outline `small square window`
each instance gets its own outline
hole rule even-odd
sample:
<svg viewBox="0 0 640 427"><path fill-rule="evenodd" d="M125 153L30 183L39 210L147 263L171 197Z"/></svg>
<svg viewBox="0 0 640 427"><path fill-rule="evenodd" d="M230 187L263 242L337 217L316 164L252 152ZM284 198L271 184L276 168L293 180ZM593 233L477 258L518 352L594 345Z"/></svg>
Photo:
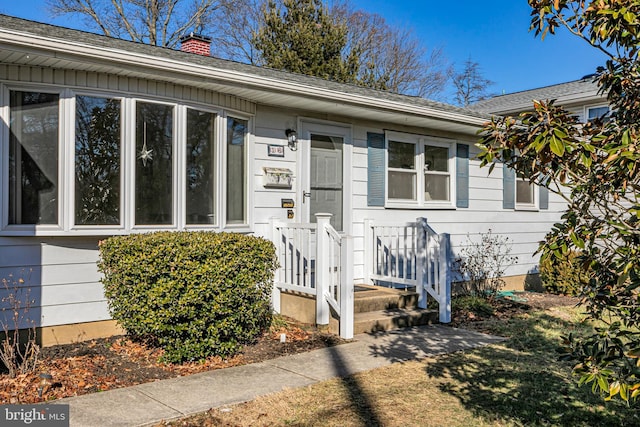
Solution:
<svg viewBox="0 0 640 427"><path fill-rule="evenodd" d="M516 179L516 205L520 205L522 207L531 207L535 206L535 199L534 186L528 180L522 179Z"/></svg>
<svg viewBox="0 0 640 427"><path fill-rule="evenodd" d="M610 110L608 106L600 106L596 107L591 107L587 108L587 121L591 121L596 119L600 119L605 120L608 116L610 112Z"/></svg>

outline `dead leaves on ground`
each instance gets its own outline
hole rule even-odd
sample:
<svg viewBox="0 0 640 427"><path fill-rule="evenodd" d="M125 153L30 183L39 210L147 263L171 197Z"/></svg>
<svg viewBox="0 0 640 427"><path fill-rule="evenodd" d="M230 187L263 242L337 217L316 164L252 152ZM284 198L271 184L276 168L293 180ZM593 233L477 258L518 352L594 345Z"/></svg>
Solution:
<svg viewBox="0 0 640 427"><path fill-rule="evenodd" d="M11 378L5 374L0 374L0 404L18 404L35 403L124 387L160 379L189 375L201 372L246 364L255 361L240 354L231 358L211 357L201 361L178 364L165 364L158 361L162 354L162 350L121 337L111 339L91 341L68 346L62 346L51 355L42 357L35 372ZM315 334L292 324L285 327L270 330L261 340L279 342L281 334L285 334L287 344L300 343L313 339ZM38 394L42 373L52 374L52 384L43 389L42 398Z"/></svg>

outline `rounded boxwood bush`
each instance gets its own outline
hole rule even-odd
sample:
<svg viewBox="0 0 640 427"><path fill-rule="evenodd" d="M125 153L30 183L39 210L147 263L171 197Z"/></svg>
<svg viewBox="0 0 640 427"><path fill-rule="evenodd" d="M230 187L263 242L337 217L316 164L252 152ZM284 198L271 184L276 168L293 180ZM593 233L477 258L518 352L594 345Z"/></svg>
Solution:
<svg viewBox="0 0 640 427"><path fill-rule="evenodd" d="M227 357L236 353L242 345L252 341L269 325L271 318L270 295L276 263L275 249L272 243L261 238L233 233L191 232L157 232L112 237L100 242L99 270L104 274L102 281L112 317L133 337L152 341L164 349L163 360L169 362L202 359L212 355Z"/></svg>

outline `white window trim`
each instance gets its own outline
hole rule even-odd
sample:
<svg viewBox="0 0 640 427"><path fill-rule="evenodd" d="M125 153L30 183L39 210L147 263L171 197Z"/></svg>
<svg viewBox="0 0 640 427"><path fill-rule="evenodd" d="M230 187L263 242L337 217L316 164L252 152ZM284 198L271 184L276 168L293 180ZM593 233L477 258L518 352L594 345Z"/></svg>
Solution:
<svg viewBox="0 0 640 427"><path fill-rule="evenodd" d="M589 105L584 107L584 121L585 123L589 121L589 111L592 109L596 109L606 107L608 110L608 114L611 113L611 109L609 105L605 103L606 104L599 104Z"/></svg>
<svg viewBox="0 0 640 427"><path fill-rule="evenodd" d="M59 119L58 134L58 199L57 212L58 224L15 224L9 225L9 158L10 136L10 126L4 126L0 141L0 189L2 205L0 211L0 223L2 227L0 231L4 235L26 235L57 234L64 231L65 223L65 211L67 191L65 172L67 168L67 164L65 136L69 132L67 127L68 121L65 117L65 105L68 101L70 90L46 85L8 85L0 84L0 117L4 118L5 123L10 124L10 91L51 93L59 95L58 115Z"/></svg>
<svg viewBox="0 0 640 427"><path fill-rule="evenodd" d="M183 181L183 177L179 173L179 165L181 165L180 152L178 142L178 129L180 126L178 123L178 107L177 103L165 102L149 99L137 98L132 98L132 108L126 114L130 116L131 124L128 142L128 152L129 164L127 169L131 174L130 187L129 185L130 202L127 209L130 218L131 230L151 231L154 230L173 230L178 228L179 221L178 214L178 189ZM172 152L172 220L171 224L149 224L139 225L135 224L135 211L136 181L135 179L138 153L136 151L136 146L137 136L136 132L137 122L136 112L138 102L151 104L155 104L173 107Z"/></svg>
<svg viewBox="0 0 640 427"><path fill-rule="evenodd" d="M219 145L221 154L219 157L220 165L219 171L220 171L219 197L220 205L219 213L220 217L220 222L224 231L238 232L246 232L250 231L252 222L253 202L253 182L251 172L253 169L252 152L254 129L254 122L253 118L245 113L228 110L221 113L220 120L219 133L220 141ZM245 138L245 154L244 152L245 169L244 173L246 198L245 209L245 221L241 224L237 223L227 224L227 175L226 171L227 149L227 121L229 117L247 121L247 132Z"/></svg>
<svg viewBox="0 0 640 427"><path fill-rule="evenodd" d="M394 131L385 131L385 208L413 209L455 209L456 193L456 140L438 137L398 132ZM389 160L388 150L390 141L394 141L415 144L415 150L416 196L416 200L389 199L389 185L389 181L388 176L389 168L388 164ZM449 192L449 201L431 201L425 200L424 193L424 179L425 175L424 166L424 145L446 148L448 149L448 160Z"/></svg>
<svg viewBox="0 0 640 427"><path fill-rule="evenodd" d="M184 103L180 100L146 96L142 97L121 91L81 90L76 91L65 87L39 84L17 85L0 83L0 118L9 123L10 108L9 101L9 91L38 92L60 94L59 108L58 225L8 225L9 218L8 165L10 130L8 126L4 127L0 136L0 236L104 236L129 234L159 230L196 230L250 232L253 222L253 184L251 172L253 168L254 119L252 115L234 110L228 110L195 103ZM120 225L75 225L75 138L76 96L93 96L121 100L121 134ZM135 225L135 166L137 158L135 139L137 102L154 103L173 107L172 212L172 225ZM186 115L187 107L216 114L214 155L215 159L215 204L216 220L214 224L186 224L186 201L184 189L186 182ZM226 224L226 129L228 116L247 121L247 128L245 156L245 222L241 224Z"/></svg>
<svg viewBox="0 0 640 427"><path fill-rule="evenodd" d="M223 173L221 160L222 156L221 139L221 128L227 122L222 119L223 111L219 109L212 108L208 108L201 106L188 104L180 107L179 121L184 129L180 133L183 140L179 144L182 160L180 168L182 172L181 177L182 181L179 193L179 201L181 220L179 223L183 229L191 231L203 231L221 228L221 217L222 213L220 208L222 188L221 183ZM186 151L187 125L187 111L189 109L215 114L214 133L215 137L213 150L214 160L214 199L214 204L215 220L213 224L187 224L186 188L186 168L187 156Z"/></svg>
<svg viewBox="0 0 640 427"><path fill-rule="evenodd" d="M68 192L68 197L69 203L66 204L65 218L68 224L64 229L69 230L88 231L92 232L97 230L114 231L120 231L125 229L126 205L125 201L126 189L126 180L125 178L127 167L125 160L129 157L126 152L127 148L126 139L127 135L125 127L126 120L125 115L125 98L121 95L117 95L101 92L87 92L77 91L70 97L68 106L69 140L67 154L67 163L69 166L66 171L67 183L64 190ZM120 178L120 223L117 225L85 225L75 224L75 153L76 133L75 135L76 124L75 120L76 114L76 96L82 96L115 99L120 100L121 109L120 114L121 127L120 132L120 149L121 153L120 162L120 169L121 173Z"/></svg>

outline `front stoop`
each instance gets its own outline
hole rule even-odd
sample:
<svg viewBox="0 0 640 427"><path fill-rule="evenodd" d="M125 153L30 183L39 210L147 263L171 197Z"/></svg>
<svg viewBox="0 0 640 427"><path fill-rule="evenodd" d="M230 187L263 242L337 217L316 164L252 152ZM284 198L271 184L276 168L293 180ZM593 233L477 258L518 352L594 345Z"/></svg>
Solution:
<svg viewBox="0 0 640 427"><path fill-rule="evenodd" d="M418 294L409 290L402 290L366 285L357 285L354 297L354 334L383 331L436 323L438 322L438 311L429 309L417 309Z"/></svg>

